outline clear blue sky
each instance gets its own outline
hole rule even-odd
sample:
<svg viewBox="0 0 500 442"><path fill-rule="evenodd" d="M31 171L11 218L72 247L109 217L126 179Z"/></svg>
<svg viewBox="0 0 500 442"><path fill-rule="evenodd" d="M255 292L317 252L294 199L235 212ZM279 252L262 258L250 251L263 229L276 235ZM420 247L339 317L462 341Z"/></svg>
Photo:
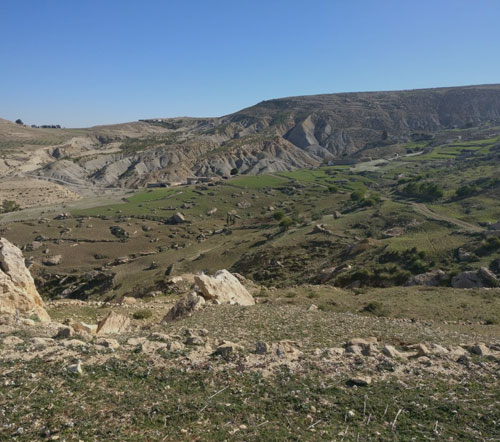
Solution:
<svg viewBox="0 0 500 442"><path fill-rule="evenodd" d="M153 117L192 116L220 116L267 99L286 96L350 91L403 89L500 82L500 0L208 0L0 0L0 116L9 119L21 118L28 124L58 123L70 127L121 122Z"/></svg>

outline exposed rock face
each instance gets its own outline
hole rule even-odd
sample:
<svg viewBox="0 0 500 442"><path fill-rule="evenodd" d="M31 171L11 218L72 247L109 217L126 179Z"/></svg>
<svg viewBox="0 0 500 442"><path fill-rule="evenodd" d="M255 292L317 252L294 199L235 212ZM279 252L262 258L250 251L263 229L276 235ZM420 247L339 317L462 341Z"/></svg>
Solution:
<svg viewBox="0 0 500 442"><path fill-rule="evenodd" d="M130 323L130 319L124 315L118 314L114 312L110 312L103 320L99 322L97 329L96 334L107 334L120 333L126 331L129 327Z"/></svg>
<svg viewBox="0 0 500 442"><path fill-rule="evenodd" d="M453 277L451 283L453 288L471 288L492 287L496 287L500 286L500 282L496 276L488 269L486 267L482 267L478 270L474 271L469 271L463 272Z"/></svg>
<svg viewBox="0 0 500 442"><path fill-rule="evenodd" d="M229 176L234 167L242 174L269 173L318 166L324 161L354 154L368 147L411 141L413 136L424 132L430 135L446 129L459 128L500 120L500 87L496 85L475 86L404 91L370 92L291 97L265 101L235 113L218 118L177 118L145 121L86 129L85 134L72 140L67 146L51 146L55 155L45 157L44 164L36 172L40 175L82 185L93 183L106 186L134 187L148 183L177 182L186 181L188 177ZM127 147L154 135L162 135L166 142L159 145L152 144L139 151ZM82 151L95 148L95 143L99 143L99 155L81 159ZM11 124L13 131L19 132L19 125ZM237 138L239 143L226 143Z"/></svg>
<svg viewBox="0 0 500 442"><path fill-rule="evenodd" d="M207 300L212 301L217 304L235 304L247 306L256 304L252 296L236 277L226 270L220 270L212 277L203 274L195 276L195 282L199 289L202 296Z"/></svg>
<svg viewBox="0 0 500 442"><path fill-rule="evenodd" d="M185 317L191 316L193 313L202 308L205 303L205 301L203 297L197 295L196 293L192 292L185 297L179 300L172 308L167 314L162 321L171 321Z"/></svg>
<svg viewBox="0 0 500 442"><path fill-rule="evenodd" d="M405 286L440 286L442 282L446 280L446 273L439 269L438 270L425 273L413 276L406 282Z"/></svg>
<svg viewBox="0 0 500 442"><path fill-rule="evenodd" d="M26 267L24 258L20 249L13 245L6 238L0 238L0 313L15 314L17 310L22 314L29 315L33 314L37 316L40 321L50 321L50 317L45 309L44 303L35 286L34 281L29 271Z"/></svg>

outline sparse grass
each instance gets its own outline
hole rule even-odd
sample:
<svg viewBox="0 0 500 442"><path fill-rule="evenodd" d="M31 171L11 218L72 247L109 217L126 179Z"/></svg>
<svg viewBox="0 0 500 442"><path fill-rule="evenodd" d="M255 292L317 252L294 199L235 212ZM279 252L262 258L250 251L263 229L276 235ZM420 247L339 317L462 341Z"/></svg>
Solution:
<svg viewBox="0 0 500 442"><path fill-rule="evenodd" d="M87 365L82 376L70 375L60 366L37 359L24 364L24 371L15 370L12 362L0 361L0 371L5 372L10 384L3 387L0 399L5 412L0 435L4 440L32 441L56 437L83 440L133 441L201 439L206 440L334 440L340 437L347 441L378 439L383 440L420 440L438 438L457 441L494 440L498 434L500 390L494 379L473 374L468 379L445 379L439 376L419 378L404 385L391 379L363 388L346 388L342 380L330 381L327 374L308 366L306 371L293 372L283 369L268 379L254 373L240 373L234 370L217 372L196 370L187 372L176 369L154 369L138 357L125 360L112 359L103 365ZM26 379L23 372L32 373L32 378ZM450 380L455 386L450 390Z"/></svg>

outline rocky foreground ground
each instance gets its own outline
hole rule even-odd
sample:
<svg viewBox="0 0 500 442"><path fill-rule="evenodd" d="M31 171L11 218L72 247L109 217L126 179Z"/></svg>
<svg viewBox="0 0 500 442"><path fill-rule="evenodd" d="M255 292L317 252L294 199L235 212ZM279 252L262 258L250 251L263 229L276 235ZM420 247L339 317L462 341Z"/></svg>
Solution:
<svg viewBox="0 0 500 442"><path fill-rule="evenodd" d="M335 312L313 303L311 287L296 287L294 292L266 291L239 276L223 270L213 275L187 275L171 278L178 293L173 298L160 295L150 299L123 298L118 302L59 300L45 304L39 296L18 249L4 239L0 248L1 279L0 316L0 440L352 440L497 440L500 433L500 342L497 334L475 320L449 321L374 315L368 312ZM340 299L331 291L327 300L332 306ZM303 291L310 295L297 302L295 296Z"/></svg>
<svg viewBox="0 0 500 442"><path fill-rule="evenodd" d="M433 323L322 312L314 308L280 306L268 303L251 306L211 305L190 317L171 322L133 320L134 313L145 310L141 303L133 306L115 306L113 316L127 318L128 328L116 333L86 333L74 321L41 323L4 316L0 328L2 356L0 363L2 425L0 429L3 438L15 440L153 440L208 440L299 440L373 440L496 440L500 430L500 398L498 373L500 362L500 343L497 338L480 344L475 336L440 331ZM100 310L111 306L75 302L59 301L48 306L51 313L70 310L78 315L90 309ZM146 307L156 311L167 311L172 305L158 302Z"/></svg>

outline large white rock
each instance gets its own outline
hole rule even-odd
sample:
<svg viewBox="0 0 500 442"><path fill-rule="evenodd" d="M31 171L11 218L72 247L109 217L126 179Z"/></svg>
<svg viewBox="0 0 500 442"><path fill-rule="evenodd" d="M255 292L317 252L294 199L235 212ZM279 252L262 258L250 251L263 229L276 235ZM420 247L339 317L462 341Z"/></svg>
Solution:
<svg viewBox="0 0 500 442"><path fill-rule="evenodd" d="M202 274L194 276L195 282L199 289L200 294L208 301L211 301L217 304L234 304L246 306L253 305L255 304L255 300L245 287L240 282L235 276L226 270L219 270L213 277Z"/></svg>
<svg viewBox="0 0 500 442"><path fill-rule="evenodd" d="M20 314L27 315L36 315L40 321L45 322L50 321L50 317L45 309L45 305L35 286L34 281L26 265L21 250L4 238L0 238L0 313L5 313L15 315L17 310Z"/></svg>

